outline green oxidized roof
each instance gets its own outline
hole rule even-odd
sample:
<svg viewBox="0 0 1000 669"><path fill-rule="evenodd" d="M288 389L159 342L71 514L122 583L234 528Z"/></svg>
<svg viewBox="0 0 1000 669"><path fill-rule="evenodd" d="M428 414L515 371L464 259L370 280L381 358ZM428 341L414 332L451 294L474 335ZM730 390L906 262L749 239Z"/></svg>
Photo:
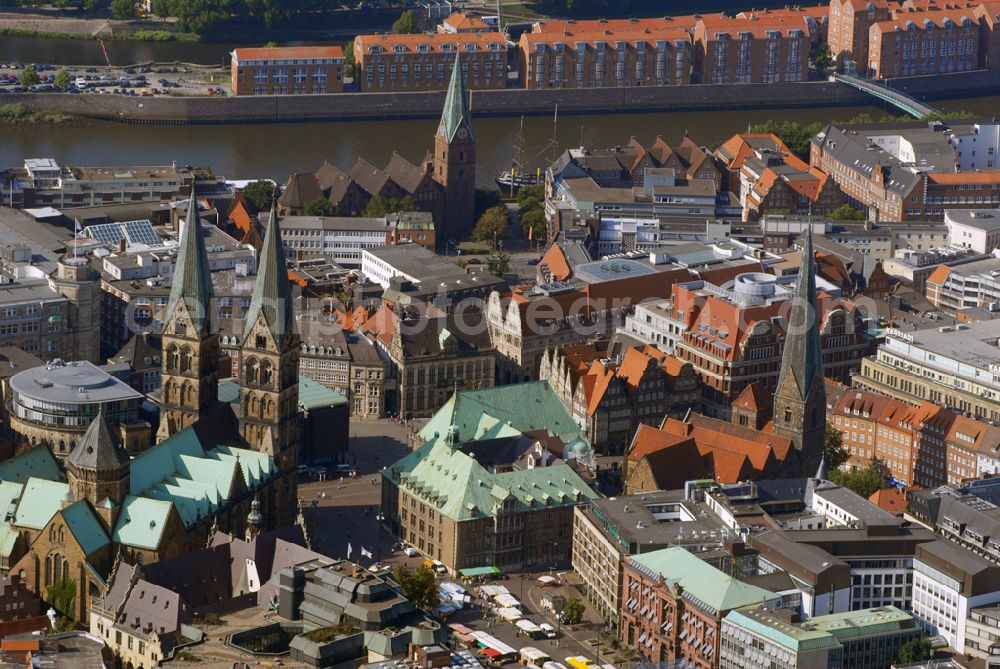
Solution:
<svg viewBox="0 0 1000 669"><path fill-rule="evenodd" d="M444 127L447 141L453 141L458 130L464 123L470 137L474 137L472 118L468 108L468 99L461 68L460 53L456 51L456 57L442 113L441 123Z"/></svg>
<svg viewBox="0 0 1000 669"><path fill-rule="evenodd" d="M419 432L420 439L427 442L437 439L443 440L451 425L459 428L459 442L464 443L517 435L525 432L546 430L566 443L580 436L580 429L545 380L526 383L478 390L460 391L450 399L428 422Z"/></svg>
<svg viewBox="0 0 1000 669"><path fill-rule="evenodd" d="M169 321L178 303L184 302L189 308L195 329L200 333L204 333L208 327L213 290L210 270L195 192L195 183L191 187L192 194L185 219L172 281L172 285L164 320L164 324Z"/></svg>
<svg viewBox="0 0 1000 669"><path fill-rule="evenodd" d="M814 617L806 622L803 626L830 633L842 643L853 638L885 634L906 629L911 629L914 625L914 619L912 615L903 610L893 606L884 606L873 609L857 610Z"/></svg>
<svg viewBox="0 0 1000 669"><path fill-rule="evenodd" d="M303 374L299 374L299 405L307 409L315 409L335 406L346 405L349 400L340 393Z"/></svg>
<svg viewBox="0 0 1000 669"><path fill-rule="evenodd" d="M155 550L159 545L162 533L167 524L172 506L170 502L142 497L127 496L123 504L112 539L117 543L140 548Z"/></svg>
<svg viewBox="0 0 1000 669"><path fill-rule="evenodd" d="M45 445L35 447L19 456L6 461L0 464L0 480L21 483L27 482L29 476L58 482L62 477L62 473L54 457Z"/></svg>
<svg viewBox="0 0 1000 669"><path fill-rule="evenodd" d="M769 617L759 618L748 612L736 610L726 615L725 620L746 630L758 636L769 640L794 652L798 652L837 647L837 642L830 633L817 630L804 629L800 626Z"/></svg>
<svg viewBox="0 0 1000 669"><path fill-rule="evenodd" d="M812 383L818 382L822 388L822 355L820 345L820 329L822 325L817 308L815 272L811 228L808 228L802 255L796 292L788 319L788 324L779 377L779 386L788 375L793 379L802 399L809 397Z"/></svg>
<svg viewBox="0 0 1000 669"><path fill-rule="evenodd" d="M672 547L630 557L631 561L662 577L671 588L677 583L693 597L703 602L716 611L722 612L778 598L779 595L756 586L744 583L729 576L680 547Z"/></svg>
<svg viewBox="0 0 1000 669"><path fill-rule="evenodd" d="M0 557L11 559L18 536L17 530L8 523L4 523L0 525Z"/></svg>
<svg viewBox="0 0 1000 669"><path fill-rule="evenodd" d="M16 511L14 525L39 530L43 529L59 509L69 490L67 483L31 477L25 484Z"/></svg>
<svg viewBox="0 0 1000 669"><path fill-rule="evenodd" d="M387 468L384 475L411 493L425 498L441 513L454 520L465 520L492 515L500 503L509 496L513 496L522 510L570 506L589 501L598 496L567 464L492 474L474 459L460 450L451 448L441 440L433 440Z"/></svg>
<svg viewBox="0 0 1000 669"><path fill-rule="evenodd" d="M282 342L287 333L293 331L294 319L292 297L278 220L274 202L265 232L264 241L258 264L258 271L249 309L247 314L243 336L244 342L250 336L258 320L262 315L275 341Z"/></svg>
<svg viewBox="0 0 1000 669"><path fill-rule="evenodd" d="M108 535L86 501L79 501L62 510L62 514L68 527L76 539L85 555L89 556L109 543Z"/></svg>

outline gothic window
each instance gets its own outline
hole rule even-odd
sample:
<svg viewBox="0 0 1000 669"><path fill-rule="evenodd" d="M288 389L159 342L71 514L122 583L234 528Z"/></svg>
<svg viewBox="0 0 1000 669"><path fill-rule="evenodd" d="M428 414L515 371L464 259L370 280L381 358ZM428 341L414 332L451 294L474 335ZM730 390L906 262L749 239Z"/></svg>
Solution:
<svg viewBox="0 0 1000 669"><path fill-rule="evenodd" d="M64 440L60 440L59 445L59 452L61 453L65 452L65 442Z"/></svg>
<svg viewBox="0 0 1000 669"><path fill-rule="evenodd" d="M177 346L173 344L168 347L167 354L167 371L176 371L178 367L178 362L179 358Z"/></svg>
<svg viewBox="0 0 1000 669"><path fill-rule="evenodd" d="M187 383L182 387L181 394L181 403L187 403L192 402L194 398L194 388L192 384Z"/></svg>
<svg viewBox="0 0 1000 669"><path fill-rule="evenodd" d="M791 424L792 418L792 414L791 409L787 408L785 410L784 420L786 425Z"/></svg>
<svg viewBox="0 0 1000 669"><path fill-rule="evenodd" d="M49 586L53 584L52 577L52 562L53 564L52 556L47 556L45 560L45 572L44 577L46 586Z"/></svg>
<svg viewBox="0 0 1000 669"><path fill-rule="evenodd" d="M191 348L185 345L181 350L180 359L180 369L181 373L187 373L191 371L193 353Z"/></svg>
<svg viewBox="0 0 1000 669"><path fill-rule="evenodd" d="M257 349L266 349L266 338L262 335L257 335L255 341L255 345Z"/></svg>
<svg viewBox="0 0 1000 669"><path fill-rule="evenodd" d="M249 384L253 384L257 383L258 362L256 358L248 358L244 366L244 370L245 382Z"/></svg>
<svg viewBox="0 0 1000 669"><path fill-rule="evenodd" d="M261 371L261 384L267 386L271 385L273 378L273 367L270 361L266 360L262 362Z"/></svg>
<svg viewBox="0 0 1000 669"><path fill-rule="evenodd" d="M256 414L258 410L258 400L256 395L251 394L248 399L249 411L250 415Z"/></svg>

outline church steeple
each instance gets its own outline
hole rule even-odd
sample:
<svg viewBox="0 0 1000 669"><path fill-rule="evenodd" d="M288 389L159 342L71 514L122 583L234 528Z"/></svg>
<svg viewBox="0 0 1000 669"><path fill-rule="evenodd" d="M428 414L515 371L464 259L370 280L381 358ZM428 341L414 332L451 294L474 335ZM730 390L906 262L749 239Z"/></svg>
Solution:
<svg viewBox="0 0 1000 669"><path fill-rule="evenodd" d="M817 306L815 272L811 229L805 236L797 285L787 323L782 362L775 394L773 418L775 433L790 438L796 449L800 451L804 470L807 474L815 472L823 455L826 403L821 344L821 317Z"/></svg>
<svg viewBox="0 0 1000 669"><path fill-rule="evenodd" d="M196 183L192 183L190 201L180 234L180 241L171 291L163 321L162 344L164 353L161 372L160 423L157 435L158 443L203 417L217 401L219 353L218 333L211 315L214 297L211 276L196 198Z"/></svg>
<svg viewBox="0 0 1000 669"><path fill-rule="evenodd" d="M258 264L258 273L244 329L239 368L241 436L251 448L271 455L277 464L282 482L270 489L272 496L260 502L267 509L276 509L277 513L267 512L264 517L277 518L280 525L290 524L294 516L300 428L298 409L298 369L300 350L300 339L296 330L292 297L277 213L273 204Z"/></svg>
<svg viewBox="0 0 1000 669"><path fill-rule="evenodd" d="M476 167L476 143L465 80L467 73L463 68L460 57L460 52L456 52L455 59L440 121L436 135L433 163L433 178L442 188L444 205L440 224L436 221L438 228L437 240L441 243L466 234L474 224L475 179Z"/></svg>
<svg viewBox="0 0 1000 669"><path fill-rule="evenodd" d="M205 333L210 327L210 312L213 289L210 270L195 192L196 182L191 185L191 195L183 227L180 232L180 241L171 290L164 319L164 323L170 323L178 307L183 304L189 312L191 322L198 333Z"/></svg>

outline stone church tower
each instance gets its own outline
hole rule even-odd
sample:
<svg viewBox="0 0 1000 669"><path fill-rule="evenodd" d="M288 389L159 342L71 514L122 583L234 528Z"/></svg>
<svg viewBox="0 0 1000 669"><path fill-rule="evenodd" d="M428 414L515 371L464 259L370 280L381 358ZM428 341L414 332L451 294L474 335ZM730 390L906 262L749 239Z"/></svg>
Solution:
<svg viewBox="0 0 1000 669"><path fill-rule="evenodd" d="M443 223L436 234L439 245L447 244L447 240L466 235L472 230L475 220L476 142L464 79L465 75L460 60L460 56L457 52L440 123L436 135L433 162L433 179L442 186L444 194Z"/></svg>
<svg viewBox="0 0 1000 669"><path fill-rule="evenodd" d="M258 264L258 274L244 328L239 370L241 435L251 448L267 453L275 460L281 479L275 487L273 500L265 500L266 507L277 512L278 526L289 525L294 518L297 495L296 481L300 435L300 424L298 406L298 369L300 350L300 339L295 326L294 309L276 210L272 207Z"/></svg>
<svg viewBox="0 0 1000 669"><path fill-rule="evenodd" d="M69 456L66 463L68 484L74 501L87 500L95 510L109 533L113 531L120 506L130 492L130 458L124 448L115 442L101 413L92 422L76 447Z"/></svg>
<svg viewBox="0 0 1000 669"><path fill-rule="evenodd" d="M217 400L220 349L218 333L211 318L213 288L193 183L189 208L184 221L171 291L165 313L162 340L163 357L160 423L157 435L157 443L204 417Z"/></svg>
<svg viewBox="0 0 1000 669"><path fill-rule="evenodd" d="M789 316L778 383L774 396L773 422L775 434L790 438L800 454L804 474L809 475L816 470L823 456L826 412L826 400L820 335L821 323L816 298L815 272L811 230L807 233L802 255L798 284Z"/></svg>

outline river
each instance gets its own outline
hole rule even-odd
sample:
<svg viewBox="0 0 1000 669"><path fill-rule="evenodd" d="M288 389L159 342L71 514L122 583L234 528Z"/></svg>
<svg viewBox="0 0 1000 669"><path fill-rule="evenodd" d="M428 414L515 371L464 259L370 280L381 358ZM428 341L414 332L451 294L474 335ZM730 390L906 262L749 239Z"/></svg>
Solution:
<svg viewBox="0 0 1000 669"><path fill-rule="evenodd" d="M26 158L52 158L62 163L83 166L122 166L172 163L209 166L217 173L233 179L273 178L283 181L293 172L313 172L326 160L346 171L360 155L377 166L385 166L394 151L417 163L431 147L436 126L433 120L209 126L131 126L107 124L90 127L26 128L6 131L0 145L0 169L17 166ZM841 107L812 109L560 116L557 135L560 150L581 145L603 147L626 143L632 135L647 145L658 135L675 144L685 132L702 145L713 147L753 123L771 119L804 122L845 120L865 111L877 118L886 112L878 107ZM510 118L490 118L476 120L478 179L480 187L494 187L493 178L511 163L519 120ZM544 152L552 133L552 118L531 117L523 119L528 158ZM1000 107L1000 96L933 103L946 110L969 110L984 116L994 116Z"/></svg>

